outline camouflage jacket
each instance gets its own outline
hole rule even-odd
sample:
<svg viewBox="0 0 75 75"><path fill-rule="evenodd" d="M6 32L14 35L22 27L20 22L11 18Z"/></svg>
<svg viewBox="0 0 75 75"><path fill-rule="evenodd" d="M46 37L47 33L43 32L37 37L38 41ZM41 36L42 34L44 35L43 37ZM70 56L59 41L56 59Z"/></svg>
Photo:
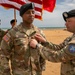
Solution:
<svg viewBox="0 0 75 75"><path fill-rule="evenodd" d="M42 32L41 34L41 32L37 27L33 26L33 27L29 29L25 27L22 26L22 22L21 24L15 27L9 31L8 32L3 38L1 45L1 48L3 52L5 57L6 57L7 60L9 59L11 60L11 64L12 74L15 75L41 75L42 73L42 68L45 64L45 61L41 56L38 51L39 50L34 49L29 47L29 43L31 38L34 38L35 31L37 33L39 33L44 36ZM5 68L5 66L4 67L6 70L7 68ZM5 70L4 72L6 73ZM7 62L9 61L5 61ZM7 67L7 63L6 65Z"/></svg>
<svg viewBox="0 0 75 75"><path fill-rule="evenodd" d="M65 40L64 41L64 42L59 45L56 45L49 42L49 44L47 41L46 45L50 48L44 47L43 46L39 44L38 48L40 51L40 53L44 59L47 59L48 61L55 62L61 62L61 75L75 75L75 34L73 34L73 35ZM55 50L54 51L54 49L55 49Z"/></svg>
<svg viewBox="0 0 75 75"><path fill-rule="evenodd" d="M0 29L0 45L2 40L2 39L6 32L4 30Z"/></svg>

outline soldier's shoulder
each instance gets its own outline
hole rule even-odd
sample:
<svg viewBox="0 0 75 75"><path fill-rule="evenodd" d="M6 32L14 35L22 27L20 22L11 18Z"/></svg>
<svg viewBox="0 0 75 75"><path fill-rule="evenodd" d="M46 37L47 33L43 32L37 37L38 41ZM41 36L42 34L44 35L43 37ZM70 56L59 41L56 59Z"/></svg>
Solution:
<svg viewBox="0 0 75 75"><path fill-rule="evenodd" d="M10 35L10 36L14 36L18 30L18 29L19 28L15 27L13 28L6 33Z"/></svg>
<svg viewBox="0 0 75 75"><path fill-rule="evenodd" d="M1 29L0 28L0 33L3 32L5 32L5 30Z"/></svg>
<svg viewBox="0 0 75 75"><path fill-rule="evenodd" d="M17 32L21 26L22 25L18 25L16 26L9 31L10 32L15 32L13 31Z"/></svg>
<svg viewBox="0 0 75 75"><path fill-rule="evenodd" d="M64 51L71 56L75 57L75 43L74 42L70 42L67 47Z"/></svg>

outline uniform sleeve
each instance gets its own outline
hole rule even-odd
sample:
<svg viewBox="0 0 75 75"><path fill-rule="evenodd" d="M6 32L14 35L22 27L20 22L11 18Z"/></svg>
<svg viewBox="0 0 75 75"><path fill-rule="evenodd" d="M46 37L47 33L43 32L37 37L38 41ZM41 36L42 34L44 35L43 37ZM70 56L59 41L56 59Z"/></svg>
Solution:
<svg viewBox="0 0 75 75"><path fill-rule="evenodd" d="M41 29L40 31L41 35L47 40L45 35Z"/></svg>
<svg viewBox="0 0 75 75"><path fill-rule="evenodd" d="M55 44L51 42L45 42L45 43L42 43L43 46L47 47L47 48L53 49L53 50L56 50L56 51L62 49L65 46L65 42L67 42L67 40L68 38L64 40L62 43L58 45L58 44ZM45 35L42 30L40 30L41 35L44 37L46 40L47 41L46 37L45 37ZM66 44L67 44L67 43Z"/></svg>
<svg viewBox="0 0 75 75"><path fill-rule="evenodd" d="M55 51L49 48L45 47L44 48L41 44L39 47L39 48L41 56L45 59L52 62L65 62L70 60L75 59L75 57L74 59L75 55L74 57L75 52L74 55L73 52L72 54L70 50L72 49L69 49L73 46L69 45L68 45L64 48L58 51Z"/></svg>
<svg viewBox="0 0 75 75"><path fill-rule="evenodd" d="M11 35L8 33L3 37L3 39L1 43L1 48L6 57L6 58L10 58L10 55L12 48L13 43Z"/></svg>
<svg viewBox="0 0 75 75"><path fill-rule="evenodd" d="M1 29L0 30L0 45L2 40L2 39L5 34L5 31Z"/></svg>
<svg viewBox="0 0 75 75"><path fill-rule="evenodd" d="M44 45L49 48L54 50L57 51L63 48L68 44L71 39L71 37L67 37L63 42L59 44L55 44L51 42L45 42Z"/></svg>
<svg viewBox="0 0 75 75"><path fill-rule="evenodd" d="M10 74L9 61L11 53L12 47L12 42L11 37L9 33L7 33L3 38L2 43L1 41L1 46L2 54L3 58L1 62L2 64L1 63L2 68L0 69L2 69L2 73L4 73L1 75L10 75Z"/></svg>

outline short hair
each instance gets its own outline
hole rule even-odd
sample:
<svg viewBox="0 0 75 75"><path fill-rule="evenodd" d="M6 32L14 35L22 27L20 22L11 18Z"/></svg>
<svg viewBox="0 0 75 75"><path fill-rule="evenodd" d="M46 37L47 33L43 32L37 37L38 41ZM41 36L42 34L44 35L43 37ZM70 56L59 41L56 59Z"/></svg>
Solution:
<svg viewBox="0 0 75 75"><path fill-rule="evenodd" d="M12 19L10 22L10 24L14 23L15 21L15 19ZM17 23L17 20L16 21Z"/></svg>

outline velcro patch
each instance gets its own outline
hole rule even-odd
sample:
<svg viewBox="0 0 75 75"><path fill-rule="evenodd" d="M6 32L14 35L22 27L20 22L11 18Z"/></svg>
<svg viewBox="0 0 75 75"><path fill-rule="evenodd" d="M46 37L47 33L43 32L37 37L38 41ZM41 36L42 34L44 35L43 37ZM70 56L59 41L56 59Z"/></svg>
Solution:
<svg viewBox="0 0 75 75"><path fill-rule="evenodd" d="M11 35L7 34L2 38L7 42L8 42L10 38L10 36Z"/></svg>
<svg viewBox="0 0 75 75"><path fill-rule="evenodd" d="M75 45L73 44L69 46L69 50L71 53L75 53Z"/></svg>

